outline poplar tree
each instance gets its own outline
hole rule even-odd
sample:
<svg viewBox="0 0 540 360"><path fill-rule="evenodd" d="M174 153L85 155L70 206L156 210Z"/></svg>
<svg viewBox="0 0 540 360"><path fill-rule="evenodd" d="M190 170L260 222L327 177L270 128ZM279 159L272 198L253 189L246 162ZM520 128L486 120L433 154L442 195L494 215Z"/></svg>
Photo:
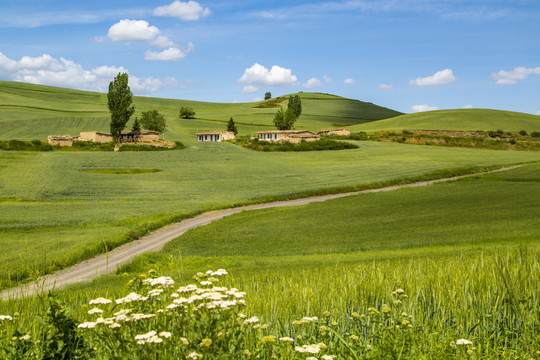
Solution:
<svg viewBox="0 0 540 360"><path fill-rule="evenodd" d="M111 115L110 130L111 134L116 138L116 142L120 140L120 134L135 111L135 109L132 103L132 99L133 95L128 85L128 73L119 73L109 85L109 90L107 95L108 101L108 106Z"/></svg>
<svg viewBox="0 0 540 360"><path fill-rule="evenodd" d="M235 135L235 137L238 133L238 130L236 126L232 117L231 117L227 125L227 131L233 132Z"/></svg>

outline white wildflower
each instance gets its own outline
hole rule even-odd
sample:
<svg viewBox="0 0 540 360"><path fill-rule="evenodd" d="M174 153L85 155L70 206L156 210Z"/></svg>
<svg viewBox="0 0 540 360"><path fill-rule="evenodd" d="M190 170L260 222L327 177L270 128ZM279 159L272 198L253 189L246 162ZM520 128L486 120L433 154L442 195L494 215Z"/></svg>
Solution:
<svg viewBox="0 0 540 360"><path fill-rule="evenodd" d="M10 320L10 321L14 319L11 316L7 315L0 315L0 320Z"/></svg>
<svg viewBox="0 0 540 360"><path fill-rule="evenodd" d="M126 315L132 311L132 309L124 309L122 310L121 310L113 314L113 315L117 316L121 316Z"/></svg>
<svg viewBox="0 0 540 360"><path fill-rule="evenodd" d="M456 345L471 345L473 344L470 340L464 339L459 339L456 341Z"/></svg>
<svg viewBox="0 0 540 360"><path fill-rule="evenodd" d="M319 319L316 317L305 317L300 321L309 322L316 321Z"/></svg>
<svg viewBox="0 0 540 360"><path fill-rule="evenodd" d="M79 323L78 328L93 328L95 327L97 323L95 322L84 322L80 324Z"/></svg>
<svg viewBox="0 0 540 360"><path fill-rule="evenodd" d="M18 340L22 340L26 341L30 340L30 336L31 335L27 334L18 338L20 339Z"/></svg>
<svg viewBox="0 0 540 360"><path fill-rule="evenodd" d="M164 287L170 287L174 285L174 280L169 277L164 276L156 278L151 278L143 280L143 284L153 286L160 285Z"/></svg>
<svg viewBox="0 0 540 360"><path fill-rule="evenodd" d="M307 357L306 360L319 360L315 357Z"/></svg>
<svg viewBox="0 0 540 360"><path fill-rule="evenodd" d="M301 346L297 346L295 347L295 351L302 353L317 354L324 348L327 346L319 342L319 344L305 345Z"/></svg>
<svg viewBox="0 0 540 360"><path fill-rule="evenodd" d="M293 339L289 337L283 337L279 338L280 341L285 342L294 342L294 339Z"/></svg>
<svg viewBox="0 0 540 360"><path fill-rule="evenodd" d="M254 316L244 321L243 324L249 324L256 323L260 321L258 317Z"/></svg>
<svg viewBox="0 0 540 360"><path fill-rule="evenodd" d="M125 297L120 299L117 299L116 302L118 304L127 303L135 301L145 301L149 298L147 297L145 297L134 292L132 292Z"/></svg>
<svg viewBox="0 0 540 360"><path fill-rule="evenodd" d="M219 269L216 271L211 273L210 275L213 276L219 276L228 275L228 272L224 269Z"/></svg>
<svg viewBox="0 0 540 360"><path fill-rule="evenodd" d="M202 281L199 283L203 286L209 286L214 284L210 281Z"/></svg>
<svg viewBox="0 0 540 360"><path fill-rule="evenodd" d="M159 335L160 336L164 338L169 338L173 335L169 332L162 331L164 332L160 332Z"/></svg>
<svg viewBox="0 0 540 360"><path fill-rule="evenodd" d="M199 354L195 352L190 353L187 357L186 355L186 359L191 360L197 360L202 358L202 355Z"/></svg>
<svg viewBox="0 0 540 360"><path fill-rule="evenodd" d="M98 308L94 308L90 310L89 309L88 314L104 313L102 312L104 311Z"/></svg>
<svg viewBox="0 0 540 360"><path fill-rule="evenodd" d="M118 323L115 322L113 323L110 325L109 324L109 328L111 328L112 329L121 327L122 326Z"/></svg>
<svg viewBox="0 0 540 360"><path fill-rule="evenodd" d="M108 304L112 303L112 300L100 297L95 299L89 301L90 306L91 305L96 304Z"/></svg>
<svg viewBox="0 0 540 360"><path fill-rule="evenodd" d="M162 294L164 290L160 288L155 288L157 289L153 289L149 291L148 291L147 295L151 297L156 297Z"/></svg>
<svg viewBox="0 0 540 360"><path fill-rule="evenodd" d="M191 292L196 290L199 288L195 285L191 284L183 287L180 287L177 291L177 292L182 293L187 292Z"/></svg>
<svg viewBox="0 0 540 360"><path fill-rule="evenodd" d="M332 360L336 358L336 355L323 355L321 358L321 360Z"/></svg>

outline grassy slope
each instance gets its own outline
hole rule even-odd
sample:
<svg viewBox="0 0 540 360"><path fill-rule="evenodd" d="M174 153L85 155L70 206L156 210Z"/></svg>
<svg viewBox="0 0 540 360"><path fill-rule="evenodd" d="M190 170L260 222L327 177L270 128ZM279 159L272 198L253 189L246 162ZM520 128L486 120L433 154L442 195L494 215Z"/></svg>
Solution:
<svg viewBox="0 0 540 360"><path fill-rule="evenodd" d="M22 139L45 138L50 134L75 134L84 130L95 130L108 131L109 123L106 94L23 83L0 81L0 121L4 130L0 136L3 139L17 138ZM224 129L231 115L238 124L241 134L253 134L257 131L274 127L272 120L277 108L256 107L266 102L233 104L204 102L144 97L135 97L136 116L143 111L157 109L165 115L169 123L167 138L184 140L192 138L195 132L200 131ZM316 130L331 127L335 124L351 125L399 115L401 113L372 104L331 95L314 93L299 93L303 103L303 114L296 127ZM196 112L197 120L178 120L177 115L180 106L192 106ZM283 97L281 105L286 107L288 97Z"/></svg>
<svg viewBox="0 0 540 360"><path fill-rule="evenodd" d="M146 223L160 222L171 217L259 197L291 193L324 188L368 183L423 174L436 170L461 166L500 164L540 160L539 153L490 151L382 143L360 143L357 150L298 153L257 153L229 144L206 143L194 145L187 149L178 151L140 153L74 152L37 153L1 152L0 194L0 246L3 250L2 260L5 274L23 267L42 268L54 263L62 265L71 263L102 249L104 241L110 245L121 242L126 233ZM154 173L127 175L90 173L79 170L107 168L156 168L162 170Z"/></svg>
<svg viewBox="0 0 540 360"><path fill-rule="evenodd" d="M540 131L540 116L522 113L506 111L482 109L457 109L455 110L444 110L424 112L403 115L388 119L381 120L374 122L358 125L351 128L355 131L399 130L407 129L440 130L463 130L467 131L484 130L493 130L502 129L506 131L518 131L523 130L530 131Z"/></svg>

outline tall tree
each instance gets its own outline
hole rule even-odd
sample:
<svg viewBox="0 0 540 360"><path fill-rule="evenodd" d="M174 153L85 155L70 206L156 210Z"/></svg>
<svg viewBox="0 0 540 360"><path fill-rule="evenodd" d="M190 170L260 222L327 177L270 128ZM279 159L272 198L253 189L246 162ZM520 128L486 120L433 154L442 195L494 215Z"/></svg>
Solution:
<svg viewBox="0 0 540 360"><path fill-rule="evenodd" d="M302 106L301 101L299 95L291 95L289 98L288 104L288 108L290 108L293 110L296 117L298 119L302 112Z"/></svg>
<svg viewBox="0 0 540 360"><path fill-rule="evenodd" d="M227 131L231 131L232 132L236 135L238 134L238 130L236 126L232 117L231 117L229 121L228 122L227 127Z"/></svg>
<svg viewBox="0 0 540 360"><path fill-rule="evenodd" d="M264 98L264 100L268 100L272 98L271 92L266 92Z"/></svg>
<svg viewBox="0 0 540 360"><path fill-rule="evenodd" d="M133 114L135 110L134 106L132 104L132 99L133 95L128 85L128 73L119 73L109 85L108 98L108 105L111 115L110 130L112 135L119 141L121 132L125 127L130 118Z"/></svg>
<svg viewBox="0 0 540 360"><path fill-rule="evenodd" d="M132 124L132 128L131 131L134 132L139 132L141 131L141 127L139 122L138 117L136 117L133 126Z"/></svg>
<svg viewBox="0 0 540 360"><path fill-rule="evenodd" d="M289 108L285 111L284 112L282 108L280 108L275 115L273 121L276 127L280 130L290 130L294 128L295 120L296 122L296 117L293 110Z"/></svg>

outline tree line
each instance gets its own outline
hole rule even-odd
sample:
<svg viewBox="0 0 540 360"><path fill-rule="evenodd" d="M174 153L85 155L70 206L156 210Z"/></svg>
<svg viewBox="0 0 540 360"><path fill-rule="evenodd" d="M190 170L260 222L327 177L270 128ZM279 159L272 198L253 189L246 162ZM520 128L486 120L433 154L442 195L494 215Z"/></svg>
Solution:
<svg viewBox="0 0 540 360"><path fill-rule="evenodd" d="M107 97L111 120L110 123L110 131L114 138L119 142L121 133L125 128L132 115L136 112L133 103L133 95L128 84L128 73L119 73L109 84ZM293 129L296 122L302 112L302 105L299 95L290 95L286 111L280 108L274 117L273 121L276 127L280 130L288 130ZM139 132L143 129L156 131L162 134L165 130L167 126L165 117L156 110L149 110L141 113L141 117L136 117L131 130L133 132ZM190 107L181 107L177 117L184 119L195 119L195 110ZM227 124L227 130L232 132L237 136L238 130L232 116ZM265 92L265 100L269 100L272 97L270 92Z"/></svg>

